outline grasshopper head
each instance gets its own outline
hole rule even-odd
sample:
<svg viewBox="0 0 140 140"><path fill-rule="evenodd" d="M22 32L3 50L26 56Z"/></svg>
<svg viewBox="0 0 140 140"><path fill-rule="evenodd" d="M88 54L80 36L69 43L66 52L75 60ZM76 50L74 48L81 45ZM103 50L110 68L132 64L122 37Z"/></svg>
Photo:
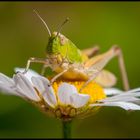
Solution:
<svg viewBox="0 0 140 140"><path fill-rule="evenodd" d="M75 45L75 44L66 37L59 32L53 32L49 39L46 50L47 57L51 59L52 60L57 59L58 62L64 62L65 59L65 62L72 63L76 62L81 63L82 61L82 56L81 52Z"/></svg>
<svg viewBox="0 0 140 140"><path fill-rule="evenodd" d="M47 43L46 53L49 54L60 54L61 49L62 47L65 48L65 47L68 43L68 39L63 35L62 34L57 32L53 32L51 36L49 38L48 45Z"/></svg>
<svg viewBox="0 0 140 140"><path fill-rule="evenodd" d="M46 53L49 54L63 54L63 50L65 52L68 45L69 41L65 36L60 33L61 30L63 25L69 20L67 17L66 19L60 26L57 32L56 31L54 32L50 35L46 50Z"/></svg>

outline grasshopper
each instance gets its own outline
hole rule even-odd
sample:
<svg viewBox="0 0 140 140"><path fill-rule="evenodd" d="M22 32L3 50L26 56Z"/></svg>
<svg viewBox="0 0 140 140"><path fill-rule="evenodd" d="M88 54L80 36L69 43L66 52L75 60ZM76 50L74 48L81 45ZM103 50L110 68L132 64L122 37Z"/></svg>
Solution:
<svg viewBox="0 0 140 140"><path fill-rule="evenodd" d="M81 91L87 84L93 80L100 84L104 87L110 87L116 84L116 78L114 74L106 70L104 70L104 68L109 61L114 57L118 57L120 70L122 78L124 90L128 90L129 88L129 84L125 67L122 51L120 47L116 45L112 46L108 51L102 54L97 54L99 50L99 47L93 47L86 49L82 50L78 49L74 43L66 37L60 33L61 30L63 25L69 20L67 19L62 23L57 32L56 31L51 33L50 29L46 23L38 13L38 12L34 11L36 14L38 16L45 26L49 34L49 38L48 43L46 49L46 58L38 58L32 57L28 59L26 67L24 73L26 73L27 72L29 68L31 63L43 63L43 66L41 74L44 75L45 71L46 68L49 67L57 74L52 78L50 82L51 84L58 78L64 79L67 80L80 80L85 81L80 90Z"/></svg>

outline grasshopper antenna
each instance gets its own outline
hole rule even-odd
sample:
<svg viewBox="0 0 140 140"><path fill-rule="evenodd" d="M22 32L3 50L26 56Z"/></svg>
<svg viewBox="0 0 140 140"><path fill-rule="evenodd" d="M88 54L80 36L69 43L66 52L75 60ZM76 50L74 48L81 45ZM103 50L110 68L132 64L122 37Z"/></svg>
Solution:
<svg viewBox="0 0 140 140"><path fill-rule="evenodd" d="M58 36L64 24L65 25L69 20L68 16L60 26L58 29L56 37Z"/></svg>
<svg viewBox="0 0 140 140"><path fill-rule="evenodd" d="M35 13L43 23L45 26L49 34L49 36L51 36L51 32L47 24L46 23L39 14L36 10L33 10Z"/></svg>

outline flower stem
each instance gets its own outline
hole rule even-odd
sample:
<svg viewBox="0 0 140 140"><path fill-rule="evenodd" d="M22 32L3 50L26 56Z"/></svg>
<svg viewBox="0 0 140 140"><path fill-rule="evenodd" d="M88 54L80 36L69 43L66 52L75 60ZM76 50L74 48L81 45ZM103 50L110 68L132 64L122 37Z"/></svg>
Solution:
<svg viewBox="0 0 140 140"><path fill-rule="evenodd" d="M71 121L64 121L62 122L63 126L63 138L66 139L71 138Z"/></svg>

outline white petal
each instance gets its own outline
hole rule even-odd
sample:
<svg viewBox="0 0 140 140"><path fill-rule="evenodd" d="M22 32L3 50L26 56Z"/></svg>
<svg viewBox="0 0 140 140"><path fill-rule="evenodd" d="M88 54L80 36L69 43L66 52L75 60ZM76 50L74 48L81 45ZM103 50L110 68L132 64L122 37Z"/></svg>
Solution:
<svg viewBox="0 0 140 140"><path fill-rule="evenodd" d="M15 91L11 88L7 86L3 83L0 83L0 90L1 92L6 94L9 95L17 95L19 94L15 92L17 91Z"/></svg>
<svg viewBox="0 0 140 140"><path fill-rule="evenodd" d="M126 91L121 94L116 95L113 97L117 97L121 98L125 96L131 96L136 97L140 97L140 91L138 91L134 89L131 93L131 91Z"/></svg>
<svg viewBox="0 0 140 140"><path fill-rule="evenodd" d="M15 78L13 78L16 84L15 89L16 87L18 91L23 95L27 97L32 100L37 101L41 100L40 99L38 95L37 94L37 93L30 82L29 81L22 73L18 73L13 77Z"/></svg>
<svg viewBox="0 0 140 140"><path fill-rule="evenodd" d="M75 107L75 108L79 108L84 106L85 105L86 105L90 98L90 96L86 94L72 94L70 97L71 105Z"/></svg>
<svg viewBox="0 0 140 140"><path fill-rule="evenodd" d="M136 92L140 92L140 88L134 88L136 89L132 89L126 92L131 92L132 93Z"/></svg>
<svg viewBox="0 0 140 140"><path fill-rule="evenodd" d="M124 92L116 88L105 88L104 91L107 96L117 95L118 94L122 94L120 93Z"/></svg>
<svg viewBox="0 0 140 140"><path fill-rule="evenodd" d="M133 103L123 102L104 102L106 103L99 104L95 104L89 105L93 107L96 106L117 106L122 108L126 110L140 110L140 106Z"/></svg>
<svg viewBox="0 0 140 140"><path fill-rule="evenodd" d="M51 107L55 107L57 104L56 96L52 87L51 85L50 87L50 83L48 79L44 77L40 76L41 77L32 77L32 81L34 85L40 93L40 95L41 93L43 97L47 104L51 106Z"/></svg>
<svg viewBox="0 0 140 140"><path fill-rule="evenodd" d="M139 90L134 90L136 89L132 90L131 89L131 93L130 91L121 92L121 94L115 95L111 97L108 97L102 100L98 100L101 102L135 102L136 100L136 102L140 101L140 99L136 97L140 97L140 92L136 92Z"/></svg>
<svg viewBox="0 0 140 140"><path fill-rule="evenodd" d="M44 85L41 78L39 77L32 77L31 79L34 86L40 93L43 93L45 89ZM46 86L48 83L47 81Z"/></svg>
<svg viewBox="0 0 140 140"><path fill-rule="evenodd" d="M138 89L129 90L131 91L120 92L120 94L115 95L111 97L108 97L102 100L99 100L99 103L95 104L90 105L92 106L117 106L122 108L126 110L140 110L140 106L138 105L140 102L140 98L137 97L140 97L140 88L136 88Z"/></svg>
<svg viewBox="0 0 140 140"><path fill-rule="evenodd" d="M9 87L14 85L14 81L12 79L1 73L0 74L0 83L4 83L6 87L7 85Z"/></svg>
<svg viewBox="0 0 140 140"><path fill-rule="evenodd" d="M125 102L132 102L140 100L140 99L137 98L132 96L127 95L125 96L120 96L122 97L118 96L108 97L102 100L99 101L103 102L116 102L120 101ZM125 93L124 92L124 94L125 94Z"/></svg>
<svg viewBox="0 0 140 140"><path fill-rule="evenodd" d="M38 73L30 69L27 71L28 72L23 75L26 76L26 77L31 83L31 78L32 76L36 77L40 76ZM15 72L19 72L23 73L25 70L25 68L15 68Z"/></svg>
<svg viewBox="0 0 140 140"><path fill-rule="evenodd" d="M76 94L77 92L77 91L76 87L70 84L66 83L62 83L59 87L58 90L58 98L62 104L68 105L71 104L70 97L72 94Z"/></svg>
<svg viewBox="0 0 140 140"><path fill-rule="evenodd" d="M15 84L15 83L12 78L10 78L5 75L1 73L0 74L0 91L8 95L18 95L19 97L19 94L14 90L12 88Z"/></svg>

